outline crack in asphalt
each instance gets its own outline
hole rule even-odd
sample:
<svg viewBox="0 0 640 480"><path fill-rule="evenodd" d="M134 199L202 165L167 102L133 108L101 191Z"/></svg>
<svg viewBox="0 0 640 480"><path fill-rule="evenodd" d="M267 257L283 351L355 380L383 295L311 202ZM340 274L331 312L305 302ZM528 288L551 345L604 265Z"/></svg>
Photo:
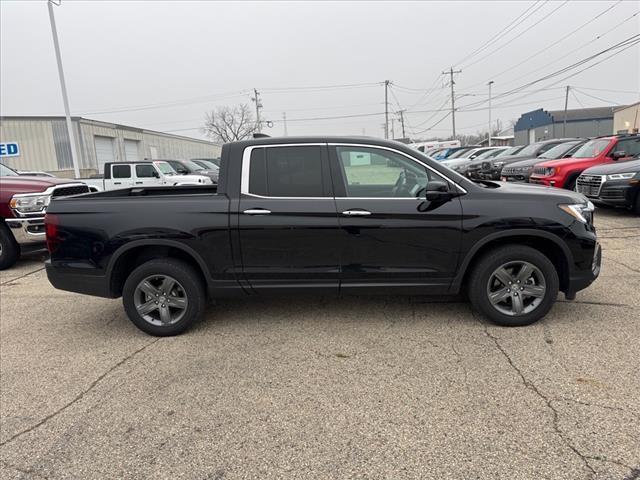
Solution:
<svg viewBox="0 0 640 480"><path fill-rule="evenodd" d="M12 469L25 475L32 477L34 476L41 479L48 480L49 477L43 475L38 473L29 467L25 468L19 467L8 462L4 460L0 459L0 463L1 463L7 467Z"/></svg>
<svg viewBox="0 0 640 480"><path fill-rule="evenodd" d="M616 407L597 403L593 403L582 401L568 397L559 397L551 400L553 401L560 402L562 401L574 403L580 405L598 408L614 411L627 413L632 416L636 418L640 419L640 416L634 412L620 407Z"/></svg>
<svg viewBox="0 0 640 480"><path fill-rule="evenodd" d="M161 338L155 338L130 354L126 356L96 378L87 388L82 391L73 399L54 412L46 416L41 420L35 424L15 434L6 440L0 443L0 446L4 446L24 435L40 427L79 401L88 393L98 385L103 379L128 361L154 344L158 342Z"/></svg>
<svg viewBox="0 0 640 480"><path fill-rule="evenodd" d="M616 264L624 267L636 273L640 273L640 269L637 269L628 265L623 262L621 262L612 258L608 258L607 261L611 261Z"/></svg>
<svg viewBox="0 0 640 480"><path fill-rule="evenodd" d="M498 339L488 331L488 325L476 318L475 313L471 310L472 315L483 327L484 334L493 341L496 347L502 354L512 368L519 376L524 386L536 394L539 398L543 400L546 405L553 415L553 427L556 434L571 451L581 459L585 466L591 473L593 479L597 473L593 467L589 462L590 458L579 451L569 440L559 427L559 421L560 417L559 413L553 405L551 400L544 394L540 391L534 383L527 379L517 365L513 361L508 353L500 343Z"/></svg>
<svg viewBox="0 0 640 480"><path fill-rule="evenodd" d="M0 283L0 285L6 285L10 286L11 283L26 277L33 274L41 271L45 269L45 267L42 267L35 270L29 272L18 277L7 280L3 281L5 282Z"/></svg>
<svg viewBox="0 0 640 480"><path fill-rule="evenodd" d="M631 308L635 308L631 305L618 303L602 302L593 301L571 300L557 300L557 303L578 304L592 305L607 306L620 307Z"/></svg>

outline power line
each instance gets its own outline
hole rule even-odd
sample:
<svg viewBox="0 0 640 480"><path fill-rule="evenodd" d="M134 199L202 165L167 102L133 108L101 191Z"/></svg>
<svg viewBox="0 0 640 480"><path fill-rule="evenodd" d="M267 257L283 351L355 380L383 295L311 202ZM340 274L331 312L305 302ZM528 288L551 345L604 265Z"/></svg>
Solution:
<svg viewBox="0 0 640 480"><path fill-rule="evenodd" d="M640 89L636 91L621 90L609 89L598 88L586 87L579 86L573 88L578 88L582 90L587 90L600 91L618 93L624 93L633 94L637 95L640 94Z"/></svg>
<svg viewBox="0 0 640 480"><path fill-rule="evenodd" d="M369 82L367 83L345 84L334 85L318 86L292 87L284 87L262 88L262 91L274 93L289 91L308 91L323 90L356 88L361 87L367 87L380 86L385 82Z"/></svg>
<svg viewBox="0 0 640 480"><path fill-rule="evenodd" d="M619 0L601 12L569 33L542 48L535 53L529 56L522 61L500 72L493 74L491 78L496 78L526 63L543 53L547 53L551 47L553 47L571 36L580 30L593 22L614 8L623 1ZM469 88L484 84L486 81L471 85Z"/></svg>
<svg viewBox="0 0 640 480"><path fill-rule="evenodd" d="M518 34L517 37L520 37L527 32L542 22L553 16L553 14L567 4L569 0L565 0L565 1L548 14L543 17ZM482 61L490 56L494 54L508 45L516 38L514 37L489 53L477 59L473 62L465 66L466 69Z"/></svg>
<svg viewBox="0 0 640 480"><path fill-rule="evenodd" d="M587 93L581 90L574 87L574 90L577 90L580 94L609 104L620 105L620 103L619 102L607 100Z"/></svg>

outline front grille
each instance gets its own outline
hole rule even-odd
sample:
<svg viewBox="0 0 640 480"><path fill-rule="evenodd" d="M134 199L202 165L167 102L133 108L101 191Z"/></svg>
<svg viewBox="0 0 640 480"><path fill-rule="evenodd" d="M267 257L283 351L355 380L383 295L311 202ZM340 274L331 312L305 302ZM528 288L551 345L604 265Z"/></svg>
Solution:
<svg viewBox="0 0 640 480"><path fill-rule="evenodd" d="M544 176L545 174L545 167L534 167L532 171L532 174L535 175Z"/></svg>
<svg viewBox="0 0 640 480"><path fill-rule="evenodd" d="M57 187L53 190L52 195L53 198L81 194L89 192L89 187L86 185L75 185L71 186L67 186Z"/></svg>
<svg viewBox="0 0 640 480"><path fill-rule="evenodd" d="M577 179L576 188L577 192L589 197L598 197L603 181L604 177L600 175L587 175L583 174Z"/></svg>

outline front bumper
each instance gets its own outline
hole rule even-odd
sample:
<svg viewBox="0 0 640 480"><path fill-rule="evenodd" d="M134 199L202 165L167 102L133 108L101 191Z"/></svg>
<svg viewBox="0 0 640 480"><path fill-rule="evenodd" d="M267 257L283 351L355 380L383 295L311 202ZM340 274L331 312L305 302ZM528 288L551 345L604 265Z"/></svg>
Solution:
<svg viewBox="0 0 640 480"><path fill-rule="evenodd" d="M46 240L45 235L45 230L44 217L27 217L23 218L9 218L5 219L5 223L9 228L18 244L22 246L44 246Z"/></svg>
<svg viewBox="0 0 640 480"><path fill-rule="evenodd" d="M617 206L623 206L628 207L634 205L636 195L640 194L640 185L632 185L627 182L626 183L620 182L605 182L602 187L598 196L595 200L608 205Z"/></svg>
<svg viewBox="0 0 640 480"><path fill-rule="evenodd" d="M601 271L602 253L600 243L596 242L591 263L590 268L583 269L574 271L569 280L569 284L566 293L567 297L571 298L575 297L575 293L586 288L594 282L598 277Z"/></svg>

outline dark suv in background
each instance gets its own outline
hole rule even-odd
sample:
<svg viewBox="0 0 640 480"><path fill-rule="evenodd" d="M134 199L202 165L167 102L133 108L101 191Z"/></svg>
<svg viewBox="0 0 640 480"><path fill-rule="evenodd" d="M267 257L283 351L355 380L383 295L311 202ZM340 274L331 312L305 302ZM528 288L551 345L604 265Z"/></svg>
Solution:
<svg viewBox="0 0 640 480"><path fill-rule="evenodd" d="M640 154L633 160L596 166L587 169L577 178L576 190L596 203L633 209L640 216Z"/></svg>
<svg viewBox="0 0 640 480"><path fill-rule="evenodd" d="M588 140L573 140L557 145L543 153L537 157L522 160L515 162L503 167L501 173L501 180L512 182L528 182L534 166L542 161L551 160L556 160L565 158L569 158Z"/></svg>
<svg viewBox="0 0 640 480"><path fill-rule="evenodd" d="M214 184L218 184L219 170L215 165L211 165L208 169L192 160L166 160L176 172L180 175L186 175L190 174L195 175L204 175L209 177Z"/></svg>

